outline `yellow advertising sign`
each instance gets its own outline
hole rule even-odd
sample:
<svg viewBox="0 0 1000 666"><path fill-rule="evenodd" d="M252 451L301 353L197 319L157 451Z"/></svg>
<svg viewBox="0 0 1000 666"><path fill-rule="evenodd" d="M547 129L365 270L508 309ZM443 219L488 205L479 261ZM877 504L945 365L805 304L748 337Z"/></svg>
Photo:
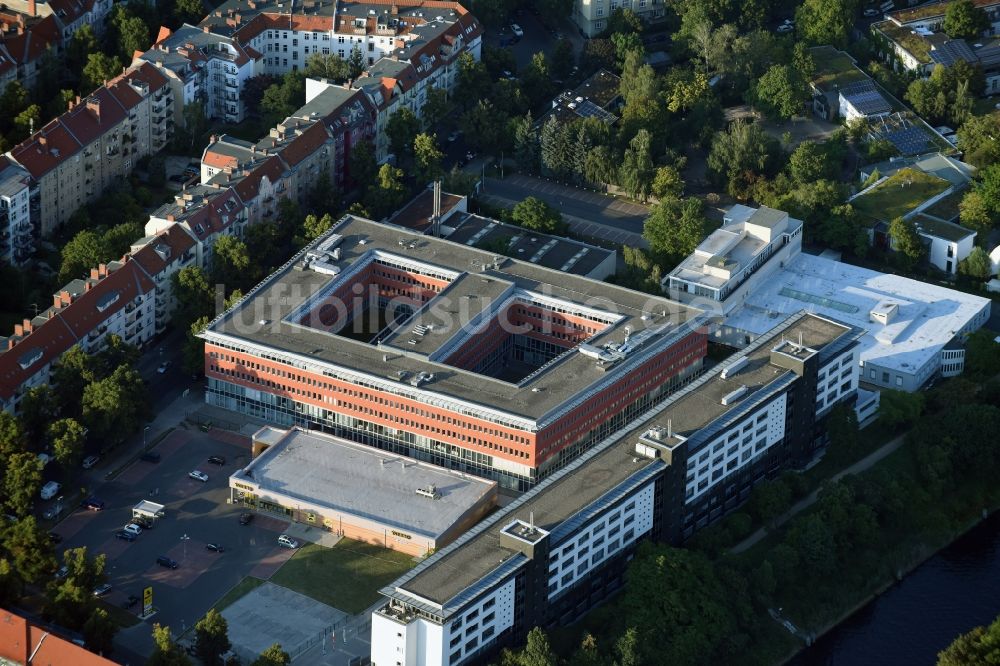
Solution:
<svg viewBox="0 0 1000 666"><path fill-rule="evenodd" d="M152 586L147 586L149 587L144 588L143 595L143 615L148 615L152 612L153 590Z"/></svg>

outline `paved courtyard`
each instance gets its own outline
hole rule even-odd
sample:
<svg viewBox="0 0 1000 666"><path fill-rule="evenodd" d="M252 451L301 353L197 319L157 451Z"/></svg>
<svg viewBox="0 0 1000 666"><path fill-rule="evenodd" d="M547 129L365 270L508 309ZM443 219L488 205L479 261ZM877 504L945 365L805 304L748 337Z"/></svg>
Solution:
<svg viewBox="0 0 1000 666"><path fill-rule="evenodd" d="M229 637L237 654L247 663L274 643L280 643L285 651L294 656L306 648L318 645L320 641L328 638L331 627L346 617L346 613L283 587L270 583L264 583L250 592L221 612L229 625Z"/></svg>

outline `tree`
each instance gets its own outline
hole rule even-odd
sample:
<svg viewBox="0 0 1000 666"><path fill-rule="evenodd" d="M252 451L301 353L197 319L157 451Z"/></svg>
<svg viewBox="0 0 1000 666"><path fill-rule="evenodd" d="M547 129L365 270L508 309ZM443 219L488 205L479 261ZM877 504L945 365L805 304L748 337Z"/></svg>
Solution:
<svg viewBox="0 0 1000 666"><path fill-rule="evenodd" d="M55 387L55 393L59 408L59 412L64 416L74 416L80 414L80 397L87 383L97 380L94 359L78 345L74 345L61 356L53 371L52 382Z"/></svg>
<svg viewBox="0 0 1000 666"><path fill-rule="evenodd" d="M122 60L126 62L131 62L133 56L136 51L145 51L151 43L149 32L146 22L140 16L130 16L118 23L118 27Z"/></svg>
<svg viewBox="0 0 1000 666"><path fill-rule="evenodd" d="M970 0L956 0L947 5L945 16L942 26L945 33L953 39L975 40L990 28L990 20L984 10L978 7Z"/></svg>
<svg viewBox="0 0 1000 666"><path fill-rule="evenodd" d="M111 653L113 649L113 639L118 630L118 626L110 617L107 611L102 608L95 608L90 617L84 625L83 630L84 639L87 649L103 656Z"/></svg>
<svg viewBox="0 0 1000 666"><path fill-rule="evenodd" d="M369 186L375 178L378 168L375 156L375 150L371 141L365 140L351 147L348 160L349 168L349 175L352 182L363 189Z"/></svg>
<svg viewBox="0 0 1000 666"><path fill-rule="evenodd" d="M16 417L5 411L0 411L0 467L15 453L23 452L26 450L25 441L25 434L20 421Z"/></svg>
<svg viewBox="0 0 1000 666"><path fill-rule="evenodd" d="M56 566L50 539L46 531L39 528L33 516L28 516L19 520L9 527L3 537L3 548L9 555L14 569L21 581L29 584L37 582L55 570Z"/></svg>
<svg viewBox="0 0 1000 666"><path fill-rule="evenodd" d="M646 202L650 192L653 176L653 165L651 153L651 135L647 130L641 129L634 136L625 152L619 172L620 183L627 194L632 197Z"/></svg>
<svg viewBox="0 0 1000 666"><path fill-rule="evenodd" d="M992 113L979 116L973 116L963 125L959 127L957 132L959 149L963 151L966 161L981 169L995 162L1000 161L1000 142L993 138L1000 136L1000 114Z"/></svg>
<svg viewBox="0 0 1000 666"><path fill-rule="evenodd" d="M330 54L314 53L306 60L305 74L307 78L316 78L329 79L336 83L342 83L348 79L350 75L350 67L347 61L343 58L336 54Z"/></svg>
<svg viewBox="0 0 1000 666"><path fill-rule="evenodd" d="M990 278L992 271L992 263L989 254L980 246L975 246L967 257L959 262L958 269L960 273L967 275L972 278L985 281Z"/></svg>
<svg viewBox="0 0 1000 666"><path fill-rule="evenodd" d="M472 148L497 154L506 146L506 132L508 120L505 114L498 111L491 102L485 99L481 99L460 118L460 126L467 142Z"/></svg>
<svg viewBox="0 0 1000 666"><path fill-rule="evenodd" d="M651 186L651 191L653 196L660 200L670 197L680 197L683 192L684 186L684 182L678 169L672 166L662 166L657 169Z"/></svg>
<svg viewBox="0 0 1000 666"><path fill-rule="evenodd" d="M753 490L748 506L748 511L757 518L760 522L770 526L791 507L792 499L791 489L781 479L760 483Z"/></svg>
<svg viewBox="0 0 1000 666"><path fill-rule="evenodd" d="M959 666L990 665L1000 663L1000 615L987 627L979 626L959 636L944 650L938 654L937 666Z"/></svg>
<svg viewBox="0 0 1000 666"><path fill-rule="evenodd" d="M551 95L553 87L550 70L543 51L539 51L534 54L529 64L521 71L520 78L522 88L530 101L531 105L536 105Z"/></svg>
<svg viewBox="0 0 1000 666"><path fill-rule="evenodd" d="M1000 163L996 164L992 164L979 172L977 180L973 182L973 190L981 197L982 205L991 213L994 218L1000 214Z"/></svg>
<svg viewBox="0 0 1000 666"><path fill-rule="evenodd" d="M122 65L117 56L110 56L98 51L88 55L87 62L82 71L81 87L86 91L92 91L121 72Z"/></svg>
<svg viewBox="0 0 1000 666"><path fill-rule="evenodd" d="M228 631L228 624L221 614L214 607L200 620L195 624L195 651L201 662L207 666L221 666L223 662L222 655L230 649L231 645L227 635Z"/></svg>
<svg viewBox="0 0 1000 666"><path fill-rule="evenodd" d="M540 163L543 174L559 178L565 178L571 170L571 156L572 148L569 135L564 126L552 114L542 126L539 142L540 146Z"/></svg>
<svg viewBox="0 0 1000 666"><path fill-rule="evenodd" d="M849 0L805 0L798 8L795 13L796 25L796 32L800 39L811 45L824 45L829 44L839 47L846 46L852 26L854 6Z"/></svg>
<svg viewBox="0 0 1000 666"><path fill-rule="evenodd" d="M305 75L300 71L293 70L285 73L280 82L273 84L266 89L260 104L261 109L274 123L290 115L303 105L305 101Z"/></svg>
<svg viewBox="0 0 1000 666"><path fill-rule="evenodd" d="M318 238L328 231L333 226L333 220L330 214L327 213L318 218L312 214L306 216L302 225L302 236L306 244Z"/></svg>
<svg viewBox="0 0 1000 666"><path fill-rule="evenodd" d="M0 117L3 123L8 123L27 107L28 103L28 92L19 81L15 80L7 84L0 99Z"/></svg>
<svg viewBox="0 0 1000 666"><path fill-rule="evenodd" d="M62 249L62 262L59 273L59 282L63 283L89 274L90 269L97 266L101 261L104 251L103 242L98 234L90 230L84 230L75 235Z"/></svg>
<svg viewBox="0 0 1000 666"><path fill-rule="evenodd" d="M43 465L33 452L19 452L12 455L6 460L6 471L4 477L4 488L6 493L5 504L8 511L16 516L24 516L30 512L33 502L42 484L42 473Z"/></svg>
<svg viewBox="0 0 1000 666"><path fill-rule="evenodd" d="M449 109L449 103L446 89L432 86L427 89L425 101L421 110L424 131L429 130L437 126L444 118L447 114Z"/></svg>
<svg viewBox="0 0 1000 666"><path fill-rule="evenodd" d="M192 321L186 334L186 342L183 352L183 368L186 373L200 375L204 369L205 356L204 351L205 345L203 340L197 336L207 329L210 319L205 315ZM241 293L238 289L233 294Z"/></svg>
<svg viewBox="0 0 1000 666"><path fill-rule="evenodd" d="M246 272L250 266L250 257L246 243L235 236L223 235L216 241L213 251L213 276L215 281L224 285L227 290L240 287L245 282Z"/></svg>
<svg viewBox="0 0 1000 666"><path fill-rule="evenodd" d="M31 104L22 111L15 117L14 122L15 128L18 130L12 139L12 143L19 142L29 136L33 131L41 128L41 119L42 111L40 106L36 104Z"/></svg>
<svg viewBox="0 0 1000 666"><path fill-rule="evenodd" d="M511 215L514 222L524 228L545 233L560 235L565 234L566 226L559 211L545 202L533 196L529 196L514 207Z"/></svg>
<svg viewBox="0 0 1000 666"><path fill-rule="evenodd" d="M923 411L925 399L923 393L910 393L888 389L883 389L881 393L879 412L879 418L885 426L894 429L915 423Z"/></svg>
<svg viewBox="0 0 1000 666"><path fill-rule="evenodd" d="M1000 372L1000 347L991 331L980 329L970 335L966 341L966 359L965 368L968 373L980 377L993 377Z"/></svg>
<svg viewBox="0 0 1000 666"><path fill-rule="evenodd" d="M413 141L413 150L415 165L415 175L418 184L425 183L438 179L443 174L442 162L444 155L436 144L436 136L424 133L416 135Z"/></svg>
<svg viewBox="0 0 1000 666"><path fill-rule="evenodd" d="M394 167L387 163L381 166L375 183L368 188L365 198L365 206L371 212L375 219L380 219L399 208L405 199L407 194L406 189L402 181L404 173L401 169Z"/></svg>
<svg viewBox="0 0 1000 666"><path fill-rule="evenodd" d="M486 99L489 95L491 84L489 75L485 63L476 59L467 51L463 51L458 57L457 90L457 99L461 101L465 109L479 101Z"/></svg>
<svg viewBox="0 0 1000 666"><path fill-rule="evenodd" d="M550 68L554 78L558 80L563 80L569 76L575 63L574 51L572 42L566 39L562 39L557 42L552 55Z"/></svg>
<svg viewBox="0 0 1000 666"><path fill-rule="evenodd" d="M808 183L835 175L831 173L837 165L831 165L822 146L816 142L807 140L802 142L791 155L789 161L789 168L792 176L799 183Z"/></svg>
<svg viewBox="0 0 1000 666"><path fill-rule="evenodd" d="M147 666L191 666L191 662L181 647L173 641L169 627L156 623L153 627L154 650L146 661Z"/></svg>
<svg viewBox="0 0 1000 666"><path fill-rule="evenodd" d="M199 317L213 314L215 310L215 290L210 283L207 274L200 266L192 265L179 270L171 277L173 294L177 301L177 316L183 321L191 321Z"/></svg>
<svg viewBox="0 0 1000 666"><path fill-rule="evenodd" d="M590 39L585 42L584 48L580 60L580 67L581 73L591 73L600 69L606 69L611 70L615 68L616 58L615 44L608 39Z"/></svg>
<svg viewBox="0 0 1000 666"><path fill-rule="evenodd" d="M965 193L959 204L960 218L961 225L977 232L980 239L985 239L994 226L994 214L980 193L974 190L970 190Z"/></svg>
<svg viewBox="0 0 1000 666"><path fill-rule="evenodd" d="M510 134L513 138L514 144L514 157L519 169L527 173L535 173L539 165L539 139L530 112L522 116L512 118L510 122Z"/></svg>
<svg viewBox="0 0 1000 666"><path fill-rule="evenodd" d="M718 132L712 142L707 164L711 175L727 182L727 190L732 196L742 199L748 197L755 182L772 172L778 147L776 141L767 135L757 123L747 123L741 119L732 123L726 132Z"/></svg>
<svg viewBox="0 0 1000 666"><path fill-rule="evenodd" d="M280 643L274 643L263 652L250 666L287 666L292 662L289 654L283 651Z"/></svg>
<svg viewBox="0 0 1000 666"><path fill-rule="evenodd" d="M365 70L365 61L360 46L356 44L352 49L348 60L348 64L350 69L350 79L357 79Z"/></svg>
<svg viewBox="0 0 1000 666"><path fill-rule="evenodd" d="M926 249L912 219L905 219L900 216L890 221L889 232L893 248L905 258L905 263L911 268L924 256Z"/></svg>
<svg viewBox="0 0 1000 666"><path fill-rule="evenodd" d="M140 425L148 409L146 391L141 375L135 369L122 364L111 375L101 380L90 383L84 389L82 397L83 421L96 436L103 438L112 445L120 443Z"/></svg>
<svg viewBox="0 0 1000 666"><path fill-rule="evenodd" d="M643 235L649 243L654 252L663 253L674 259L684 257L690 254L704 238L706 223L703 213L703 201L696 197L681 199L674 197L667 197L654 206L644 225Z"/></svg>
<svg viewBox="0 0 1000 666"><path fill-rule="evenodd" d="M540 627L535 627L528 634L525 647L519 652L515 653L506 648L501 655L501 666L556 666L559 662L558 657L551 647L547 636Z"/></svg>
<svg viewBox="0 0 1000 666"><path fill-rule="evenodd" d="M407 107L403 106L389 117L385 130L390 142L390 148L397 157L401 158L412 153L415 138L420 130L421 123L414 113Z"/></svg>
<svg viewBox="0 0 1000 666"><path fill-rule="evenodd" d="M37 448L43 442L46 431L50 423L58 416L58 404L55 393L50 386L44 384L27 390L22 398L20 408L20 420L29 441L35 442ZM6 446L0 446L0 451L6 451Z"/></svg>
<svg viewBox="0 0 1000 666"><path fill-rule="evenodd" d="M73 418L64 418L51 423L48 429L48 438L52 445L53 452L57 461L66 468L75 468L82 457L83 447L86 441L86 432L83 426Z"/></svg>
<svg viewBox="0 0 1000 666"><path fill-rule="evenodd" d="M804 101L808 98L808 88L805 80L789 65L776 64L771 66L757 82L752 91L751 100L754 104L763 110L765 114L772 118L779 119L789 119L794 115L802 113Z"/></svg>
<svg viewBox="0 0 1000 666"><path fill-rule="evenodd" d="M100 51L100 47L98 41L91 24L87 23L83 23L78 29L74 31L67 45L65 54L66 62L71 64L77 74L80 68L83 64L88 62L89 55Z"/></svg>

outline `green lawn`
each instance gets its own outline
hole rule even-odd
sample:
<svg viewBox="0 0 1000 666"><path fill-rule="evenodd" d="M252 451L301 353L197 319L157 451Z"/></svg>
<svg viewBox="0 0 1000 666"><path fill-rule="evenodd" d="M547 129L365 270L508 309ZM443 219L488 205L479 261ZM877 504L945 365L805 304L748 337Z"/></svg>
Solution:
<svg viewBox="0 0 1000 666"><path fill-rule="evenodd" d="M950 185L945 179L913 169L902 169L865 195L856 198L851 201L852 206L861 214L871 219L888 221L906 214L913 210L921 203L947 189Z"/></svg>
<svg viewBox="0 0 1000 666"><path fill-rule="evenodd" d="M313 544L305 545L271 577L270 581L296 591L351 614L359 613L379 599L378 590L404 573L416 564L410 555L345 538L331 549Z"/></svg>
<svg viewBox="0 0 1000 666"><path fill-rule="evenodd" d="M220 612L257 587L263 584L266 581L250 576L244 578L232 588L215 603L212 608L217 611Z"/></svg>

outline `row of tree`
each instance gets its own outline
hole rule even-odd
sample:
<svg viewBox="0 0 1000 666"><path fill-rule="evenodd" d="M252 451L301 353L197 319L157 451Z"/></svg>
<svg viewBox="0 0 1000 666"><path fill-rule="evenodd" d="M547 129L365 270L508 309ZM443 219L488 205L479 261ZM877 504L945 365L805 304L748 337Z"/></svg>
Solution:
<svg viewBox="0 0 1000 666"><path fill-rule="evenodd" d="M237 666L242 662L230 653L232 645L228 637L228 624L224 617L215 609L210 609L206 615L195 624L194 654L203 666ZM169 627L154 623L153 631L154 649L146 663L149 666L192 666L193 663L181 646L174 642ZM275 643L268 648L253 661L249 666L288 666L291 662L290 655L282 649L281 644Z"/></svg>

